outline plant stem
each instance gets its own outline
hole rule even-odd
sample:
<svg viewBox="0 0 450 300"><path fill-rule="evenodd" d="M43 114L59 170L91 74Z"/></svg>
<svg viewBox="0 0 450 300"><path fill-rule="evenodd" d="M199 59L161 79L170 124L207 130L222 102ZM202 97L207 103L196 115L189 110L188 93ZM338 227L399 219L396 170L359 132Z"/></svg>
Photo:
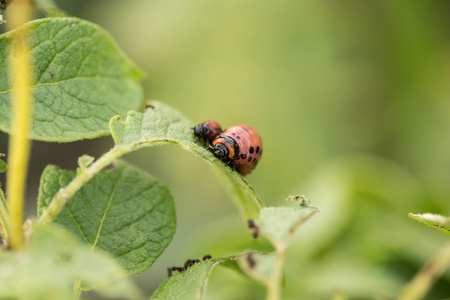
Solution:
<svg viewBox="0 0 450 300"><path fill-rule="evenodd" d="M73 293L74 299L77 300L80 298L81 292L81 282L82 284L81 280L76 280L74 284L74 288Z"/></svg>
<svg viewBox="0 0 450 300"><path fill-rule="evenodd" d="M277 300L281 299L281 286L284 266L285 262L286 254L286 250L294 234L290 234L283 242L279 242L274 238L270 236L267 236L270 241L276 250L276 259L273 268L271 276L267 285L268 290L267 297L268 300ZM299 222L291 230L292 233L296 231L300 226L308 220L315 214L319 211L317 208L311 207L315 210L305 217Z"/></svg>
<svg viewBox="0 0 450 300"><path fill-rule="evenodd" d="M2 237L5 244L6 245L8 245L9 239L9 222L8 205L3 192L0 188L0 233Z"/></svg>
<svg viewBox="0 0 450 300"><path fill-rule="evenodd" d="M450 264L450 243L448 243L429 261L428 261L405 288L398 298L398 300L412 300L421 299L427 292L430 288L433 283L445 270Z"/></svg>
<svg viewBox="0 0 450 300"><path fill-rule="evenodd" d="M87 182L96 174L104 168L110 164L116 159L126 153L130 151L125 148L121 147L113 147L110 151L106 153L88 167L80 172L65 188L61 188L58 192L53 198L50 204L43 212L41 216L38 221L39 223L46 224L52 221L58 214L71 197Z"/></svg>
<svg viewBox="0 0 450 300"><path fill-rule="evenodd" d="M30 142L28 138L31 123L32 101L29 87L31 82L31 76L29 52L27 44L27 30L23 28L17 30L11 49L11 59L10 57L13 90L12 91L12 116L11 133L9 145L9 157L8 161L9 167L7 185L8 197L10 213L10 247L17 248L24 244L24 237L22 229L25 186L30 149ZM31 6L28 0L23 0L19 1L15 1L15 5L10 6L11 16L9 19L10 29L15 29L22 25L31 19Z"/></svg>
<svg viewBox="0 0 450 300"><path fill-rule="evenodd" d="M286 252L286 244L280 244L276 246L276 258L269 282L267 286L268 288L267 299L270 300L277 300L281 299L281 285L284 265Z"/></svg>

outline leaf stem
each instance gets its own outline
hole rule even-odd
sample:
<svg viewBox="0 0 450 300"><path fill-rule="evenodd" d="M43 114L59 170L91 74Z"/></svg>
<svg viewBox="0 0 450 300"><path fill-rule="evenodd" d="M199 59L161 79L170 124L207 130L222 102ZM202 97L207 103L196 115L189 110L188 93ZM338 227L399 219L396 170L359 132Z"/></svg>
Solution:
<svg viewBox="0 0 450 300"><path fill-rule="evenodd" d="M423 298L433 283L445 270L450 264L450 243L447 243L432 259L425 264L422 268L415 276L406 286L403 291L398 298L398 300L414 300Z"/></svg>
<svg viewBox="0 0 450 300"><path fill-rule="evenodd" d="M61 188L58 192L53 198L50 204L43 212L41 216L38 221L39 223L46 224L52 221L58 214L71 197L87 182L96 174L104 168L110 164L116 159L125 153L130 152L125 148L116 146L102 156L88 167L84 169L81 169L79 173L65 188Z"/></svg>
<svg viewBox="0 0 450 300"><path fill-rule="evenodd" d="M80 298L81 294L81 285L82 281L79 279L77 280L76 280L74 284L73 295L75 300L78 300Z"/></svg>
<svg viewBox="0 0 450 300"><path fill-rule="evenodd" d="M282 245L276 245L276 258L271 275L271 276L267 285L268 290L267 297L268 300L277 300L281 299L281 284L286 253L286 246L288 246L284 244Z"/></svg>
<svg viewBox="0 0 450 300"><path fill-rule="evenodd" d="M30 57L27 42L27 32L25 28L21 29L19 28L12 44L10 57L13 90L12 93L12 116L11 133L9 145L9 158L8 162L9 166L7 186L10 215L10 247L17 248L24 244L24 235L22 230L25 187L26 178L31 144L28 135L31 124L32 102L29 86L31 82ZM11 12L10 23L10 29L16 29L31 19L31 6L28 0L17 1L10 8Z"/></svg>
<svg viewBox="0 0 450 300"><path fill-rule="evenodd" d="M310 207L314 209L311 213L305 217L292 228L289 235L283 242L279 242L278 240L268 234L267 237L275 248L276 252L276 259L272 271L271 276L267 284L266 284L268 289L267 298L269 300L277 300L281 299L281 285L286 255L286 250L291 241L293 237L293 233L304 223L317 213L318 209L314 207Z"/></svg>

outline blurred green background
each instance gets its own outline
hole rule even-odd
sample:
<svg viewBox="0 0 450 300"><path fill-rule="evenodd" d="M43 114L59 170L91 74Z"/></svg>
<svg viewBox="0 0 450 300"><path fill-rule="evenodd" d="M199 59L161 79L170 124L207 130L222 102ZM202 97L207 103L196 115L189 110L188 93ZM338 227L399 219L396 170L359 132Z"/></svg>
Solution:
<svg viewBox="0 0 450 300"><path fill-rule="evenodd" d="M407 212L450 214L450 2L446 0L316 1L197 0L185 1L150 0L115 0L79 1L59 0L58 5L73 15L99 24L109 31L123 49L147 74L144 84L146 98L160 100L178 109L197 124L208 119L217 120L224 127L242 123L252 125L260 134L264 144L264 155L255 171L246 177L266 205L284 205L287 195L305 194L321 211L301 229L288 253L284 299L329 299L333 293L342 292L354 299L384 299L398 294L401 288L449 238L443 233L407 218ZM226 190L209 166L190 154L174 147L160 147L129 154L125 159L156 176L171 187L177 204L178 228L173 242L152 268L134 279L149 295L166 277L166 267L183 265L185 259L201 257L206 254L217 256L236 254L248 248L263 246L252 241L245 225ZM98 157L112 145L111 138L65 144L34 142L28 194L28 216L34 215L39 175L48 162L75 170L77 157L85 153ZM209 284L207 299L262 299L264 289L227 269L217 268ZM450 299L450 271L446 272L425 299ZM7 152L7 135L0 133L0 152Z"/></svg>

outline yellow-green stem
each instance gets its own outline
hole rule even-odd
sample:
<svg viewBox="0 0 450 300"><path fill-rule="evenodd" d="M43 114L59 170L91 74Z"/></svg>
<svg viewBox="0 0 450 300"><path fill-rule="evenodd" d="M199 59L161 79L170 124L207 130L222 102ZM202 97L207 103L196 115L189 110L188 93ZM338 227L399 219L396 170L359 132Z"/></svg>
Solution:
<svg viewBox="0 0 450 300"><path fill-rule="evenodd" d="M126 153L130 151L126 149L118 147L114 147L108 152L102 156L96 161L87 168L81 171L65 188L61 188L58 192L53 198L50 204L43 212L38 222L45 224L51 222L59 213L70 198L87 182L96 174L111 163L117 158Z"/></svg>
<svg viewBox="0 0 450 300"><path fill-rule="evenodd" d="M267 289L268 287L267 298L269 300L277 300L281 299L281 285L284 265L286 252L286 244L276 246L276 258L269 282L268 281Z"/></svg>
<svg viewBox="0 0 450 300"><path fill-rule="evenodd" d="M15 37L11 46L10 65L12 77L12 101L11 134L9 143L8 158L8 174L7 186L10 215L10 247L17 248L24 244L24 237L22 229L25 188L25 184L30 150L30 142L28 138L31 123L32 101L29 87L31 82L30 57L27 42L27 31L22 28L17 31ZM31 19L31 6L29 2L25 0L16 1L10 8L10 16L8 22L10 29L15 29L27 22Z"/></svg>
<svg viewBox="0 0 450 300"><path fill-rule="evenodd" d="M276 258L270 279L267 283L267 289L268 287L267 296L268 300L280 300L282 295L281 291L281 287L283 272L286 256L286 250L294 234L289 235L282 243L273 238L269 237L269 239L274 246L276 250ZM297 225L296 223L295 229L299 227L315 214L318 212L317 208L314 208L315 210L311 212L308 216L304 217Z"/></svg>
<svg viewBox="0 0 450 300"><path fill-rule="evenodd" d="M448 243L426 264L422 268L405 288L398 298L398 300L415 300L422 299L426 294L431 287L435 280L449 267L450 263L450 243Z"/></svg>
<svg viewBox="0 0 450 300"><path fill-rule="evenodd" d="M74 284L73 295L75 300L78 300L80 298L81 294L81 282L82 284L81 280L76 280Z"/></svg>

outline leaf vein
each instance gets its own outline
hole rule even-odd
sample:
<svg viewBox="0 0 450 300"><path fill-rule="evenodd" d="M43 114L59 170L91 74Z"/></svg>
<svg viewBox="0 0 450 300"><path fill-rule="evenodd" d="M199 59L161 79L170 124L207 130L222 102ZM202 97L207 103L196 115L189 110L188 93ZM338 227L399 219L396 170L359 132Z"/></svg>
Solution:
<svg viewBox="0 0 450 300"><path fill-rule="evenodd" d="M107 208L106 208L103 216L101 220L94 243L92 244L92 248L95 248L99 240L102 228L108 212L109 210L115 194L119 185L119 183L123 176L125 171L125 169L122 169L117 179L117 184L115 185L108 202Z"/></svg>

